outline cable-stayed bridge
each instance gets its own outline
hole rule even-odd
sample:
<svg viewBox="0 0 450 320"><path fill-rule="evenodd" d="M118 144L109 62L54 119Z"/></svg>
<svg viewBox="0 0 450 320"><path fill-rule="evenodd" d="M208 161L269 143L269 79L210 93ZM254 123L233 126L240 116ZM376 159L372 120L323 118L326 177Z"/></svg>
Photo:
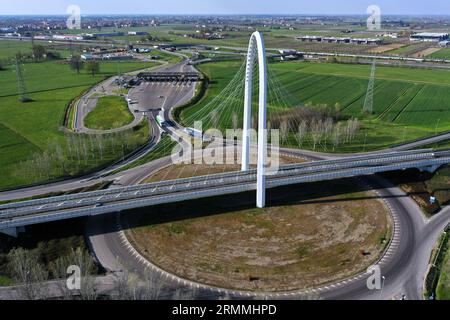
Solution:
<svg viewBox="0 0 450 320"><path fill-rule="evenodd" d="M127 210L163 204L244 192L256 190L256 176L257 170L253 170L218 174L166 181L113 189L20 202L0 206L0 231L7 232L17 227L81 217L120 212ZM423 170L433 171L443 165L450 163L450 151L416 150L415 151L395 152L308 163L294 164L282 166L278 172L266 176L266 188L274 188L294 184L315 182L374 174L383 172L416 168Z"/></svg>
<svg viewBox="0 0 450 320"><path fill-rule="evenodd" d="M257 190L257 206L261 208L265 206L265 195L266 189L289 185L376 174L376 173L414 168L422 170L434 171L443 165L450 163L450 151L417 150L374 154L364 156L348 157L342 159L281 166L276 172L271 172L267 167L267 108L276 105L287 108L293 104L285 101L286 95L283 91L283 87L275 83L277 78L271 76L266 63L264 40L258 31L252 35L246 62L228 86L212 101L184 118L185 122L200 120L206 122L206 126L217 128L219 124L228 126L232 116L231 110L240 111L244 118L243 126L241 171L165 181L135 186L20 202L0 206L0 232L14 234L18 227L85 216L91 216L111 213L163 204L251 191ZM252 118L253 106L253 91L254 79L259 85L257 92L258 98L258 118L257 169L250 169L250 151L251 147L250 132L255 125ZM183 146L188 142L169 130L170 136ZM242 110L242 96L244 96L244 110ZM271 91L275 98L271 100ZM256 70L254 63L258 61Z"/></svg>

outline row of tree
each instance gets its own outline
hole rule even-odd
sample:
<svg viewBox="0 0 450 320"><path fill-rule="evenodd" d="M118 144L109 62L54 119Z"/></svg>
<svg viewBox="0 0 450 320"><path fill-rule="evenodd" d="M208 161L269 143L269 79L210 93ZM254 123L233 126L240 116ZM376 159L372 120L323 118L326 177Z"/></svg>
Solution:
<svg viewBox="0 0 450 320"><path fill-rule="evenodd" d="M94 77L96 74L100 73L100 63L97 61L90 61L84 62L81 57L80 55L72 55L70 59L69 60L69 65L71 69L77 71L78 75L82 69L84 69Z"/></svg>
<svg viewBox="0 0 450 320"><path fill-rule="evenodd" d="M308 141L315 151L319 144L326 150L329 145L331 145L334 151L339 145L347 143L355 139L361 126L358 119L350 119L345 122L334 122L332 118L328 118L325 120L319 119L310 123L303 121L298 125L297 130L294 134L295 140L300 148ZM290 132L286 124L282 123L280 130L280 137L284 143L288 141Z"/></svg>
<svg viewBox="0 0 450 320"><path fill-rule="evenodd" d="M320 144L325 151L330 145L334 149L340 145L353 141L356 137L361 127L360 121L355 118L345 120L341 118L340 111L340 107L337 103L333 109L325 105L319 106L315 108L307 107L295 108L284 111L270 114L268 122L268 129L278 129L280 133L281 144L287 146L292 145L294 141L301 149L307 142L315 151ZM257 127L257 119L254 119L254 126ZM233 122L237 122L237 118L233 117Z"/></svg>
<svg viewBox="0 0 450 320"><path fill-rule="evenodd" d="M49 141L46 151L33 154L30 160L19 163L15 175L22 179L35 183L43 181L48 181L59 177L80 175L87 172L90 168L102 166L116 159L124 157L146 142L147 138L142 135L138 128L136 129L130 129L116 133L91 135L83 134L66 133L63 141L53 140Z"/></svg>
<svg viewBox="0 0 450 320"><path fill-rule="evenodd" d="M117 273L111 287L106 290L97 276L97 269L93 259L87 251L81 248L72 249L70 253L57 259L49 265L48 270L44 267L35 251L18 248L10 251L8 255L9 264L8 266L18 286L17 298L25 300L37 300L49 298L71 299L75 298L85 300L109 299L124 300L157 300L161 298L162 290L165 284L164 280L159 273L147 271L142 279L125 271ZM67 279L74 274L67 274L69 266L76 266L80 272L80 289L75 289L67 287ZM173 292L173 299L192 300L197 296L195 290L186 290L179 289ZM50 286L49 279L56 279L54 286Z"/></svg>

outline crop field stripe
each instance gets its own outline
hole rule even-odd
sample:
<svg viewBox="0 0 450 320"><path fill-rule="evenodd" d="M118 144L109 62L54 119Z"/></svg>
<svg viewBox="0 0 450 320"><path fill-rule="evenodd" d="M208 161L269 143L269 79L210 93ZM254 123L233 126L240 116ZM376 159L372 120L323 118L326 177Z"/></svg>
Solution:
<svg viewBox="0 0 450 320"><path fill-rule="evenodd" d="M411 102L414 98L414 97L420 90L423 85L412 85L410 89L405 95L405 96L400 98L399 101L394 104L389 112L385 114L384 121L390 122L392 123L394 118L395 118L399 111L407 104Z"/></svg>
<svg viewBox="0 0 450 320"><path fill-rule="evenodd" d="M317 87L318 88L312 91L314 92L309 92L307 96L306 97L302 97L301 100L306 101L309 99L311 99L315 96L320 94L328 90L334 86L342 81L342 79L333 79L333 77L328 77L327 80L330 79L331 81L331 83L329 83L325 86Z"/></svg>
<svg viewBox="0 0 450 320"><path fill-rule="evenodd" d="M295 91L304 90L312 86L318 85L316 84L321 81L325 81L332 78L332 76L330 76L318 75L314 74L310 77L302 78L294 80L289 81L289 84L285 85L284 84L285 89L289 91L290 87L295 87ZM305 82L305 86L302 86L303 82Z"/></svg>
<svg viewBox="0 0 450 320"><path fill-rule="evenodd" d="M425 87L426 86L421 86L420 90L418 90L415 94L410 100L400 111L393 119L392 122L396 122L396 121L406 109L410 106L413 101L422 91Z"/></svg>
<svg viewBox="0 0 450 320"><path fill-rule="evenodd" d="M382 90L383 95L374 91L374 113L381 113L387 109L386 104L389 106L393 104L400 97L406 89L410 87L410 84L397 82L391 82L385 81L385 85ZM388 86L389 90L385 90Z"/></svg>
<svg viewBox="0 0 450 320"><path fill-rule="evenodd" d="M0 157L0 167L6 167L10 165L18 162L23 161L28 159L31 153L39 151L43 151L40 148L15 131L11 130L7 127L0 123L0 147L2 151L2 157ZM6 177L2 175L2 180Z"/></svg>
<svg viewBox="0 0 450 320"><path fill-rule="evenodd" d="M52 89L47 89L31 91L27 91L28 94L34 94L48 92L52 92L56 91L69 89L82 88L92 86L92 83L88 83L86 84L77 85L75 86L59 87ZM9 97L19 96L19 93L15 92L17 93L13 93L4 95L0 95L0 98L4 98Z"/></svg>
<svg viewBox="0 0 450 320"><path fill-rule="evenodd" d="M405 88L400 96L398 96L396 100L389 105L377 118L379 120L384 120L384 119L387 115L398 102L406 96L409 91L413 90L414 86L410 86L406 88Z"/></svg>
<svg viewBox="0 0 450 320"><path fill-rule="evenodd" d="M338 102L341 105L347 105L362 95L366 93L365 85L361 81L353 79L347 78L332 86L331 90L327 90L327 92L323 94L318 94L310 99L319 103L324 103L329 105L333 105Z"/></svg>
<svg viewBox="0 0 450 320"><path fill-rule="evenodd" d="M347 108L355 103L360 100L364 99L366 95L366 93L363 93L357 97L355 97L355 99L349 102L345 107L341 107L340 112L341 112L347 109ZM362 102L361 106L361 108L363 104Z"/></svg>
<svg viewBox="0 0 450 320"><path fill-rule="evenodd" d="M378 80L395 81L400 82L429 84L433 85L450 86L450 83L438 82L442 79L437 79L431 82L424 79L423 70L419 69L414 69L398 67L378 67L377 70L382 70L386 73L385 69L403 69L412 73L417 72L421 75L421 79L411 79L402 74L399 74L403 77L397 78L391 77L377 73L376 79ZM350 70L350 73L345 73L327 70L321 70L314 66L310 66L304 69L304 73L311 73L319 75L325 75L332 76L349 78L368 79L368 76L360 74L356 74L356 71ZM450 77L450 71L446 70L426 70L424 71L437 72L441 71L448 73ZM313 70L307 70L311 68Z"/></svg>
<svg viewBox="0 0 450 320"><path fill-rule="evenodd" d="M412 102L407 111L401 114L398 119L398 122L415 124L420 125L426 125L430 126L430 123L442 122L442 126L450 123L450 107L449 90L444 86L435 86L425 85L423 89Z"/></svg>
<svg viewBox="0 0 450 320"><path fill-rule="evenodd" d="M11 127L4 123L0 122L0 126L6 129L11 132L15 135L19 137L28 143L32 145L36 148L42 151L44 150L36 144L34 143L25 136L19 132L15 129Z"/></svg>
<svg viewBox="0 0 450 320"><path fill-rule="evenodd" d="M362 109L364 104L364 100L367 93L368 92L364 92L359 98L354 100L351 104L347 105L346 107L341 109L341 111L345 111L346 114L348 114L348 109L353 108L357 102L361 100L361 103L359 107L357 108L361 110L362 113ZM384 84L381 82L377 82L379 83L375 83L374 90L374 92L382 86Z"/></svg>
<svg viewBox="0 0 450 320"><path fill-rule="evenodd" d="M280 83L287 83L287 85L284 85L284 89L288 90L291 87L295 87L295 89L304 89L309 87L310 86L315 84L318 80L323 79L323 76L320 76L312 74L308 74L302 78L302 74L298 74L298 77L294 77L290 76L291 77L278 79Z"/></svg>

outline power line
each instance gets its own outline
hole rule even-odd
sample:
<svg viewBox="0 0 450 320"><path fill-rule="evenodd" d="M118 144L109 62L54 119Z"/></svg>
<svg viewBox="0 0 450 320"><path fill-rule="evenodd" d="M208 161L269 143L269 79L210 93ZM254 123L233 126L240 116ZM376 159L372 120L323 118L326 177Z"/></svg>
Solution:
<svg viewBox="0 0 450 320"><path fill-rule="evenodd" d="M365 113L369 114L373 114L373 103L374 87L376 68L376 63L377 62L373 61L369 81L367 92L364 104L363 111Z"/></svg>
<svg viewBox="0 0 450 320"><path fill-rule="evenodd" d="M23 69L21 61L19 57L16 57L16 72L18 83L18 92L20 96L20 101L23 102L28 102L32 100L28 97L28 94L23 74Z"/></svg>

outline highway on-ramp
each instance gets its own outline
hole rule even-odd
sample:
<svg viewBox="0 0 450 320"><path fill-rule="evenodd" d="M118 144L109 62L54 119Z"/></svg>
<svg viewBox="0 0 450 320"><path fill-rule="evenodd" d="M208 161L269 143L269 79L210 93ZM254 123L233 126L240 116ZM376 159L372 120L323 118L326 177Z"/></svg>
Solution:
<svg viewBox="0 0 450 320"><path fill-rule="evenodd" d="M380 263L382 273L385 277L382 291L371 291L367 289L366 282L368 275L364 273L336 284L330 284L307 292L269 293L260 293L257 297L265 296L275 298L303 298L309 295L326 299L390 299L394 298L421 299L423 279L427 270L430 254L438 236L450 221L450 209L446 209L431 219L425 219L421 211L412 199L399 189L378 178L370 178L368 182L372 184L391 209L395 224L396 234L386 255ZM165 295L169 296L174 289L182 287L196 290L201 298L217 298L226 295L239 298L249 298L256 295L250 292L241 292L205 286L187 281L166 273L151 264L140 256L129 243L124 235L120 221L115 215L104 215L90 218L86 230L92 250L102 265L112 272L121 272L124 268L142 275L149 268L163 278L166 285ZM107 180L114 180L116 185L130 185L138 183L151 173L171 163L170 158L164 158L130 170L104 178L97 173L90 177L8 192L0 194L0 201L33 196L58 191L67 191ZM193 85L183 84L153 84L143 83L131 93L139 100L138 107L144 112L154 113L163 111L167 118L172 108L189 100L195 89ZM325 154L295 150L283 150L298 156L309 157L315 159L335 159L341 155ZM449 134L447 133L435 138L414 142L406 146L399 146L402 150L447 139ZM167 68L167 71L187 71L190 66L181 63L175 66Z"/></svg>

